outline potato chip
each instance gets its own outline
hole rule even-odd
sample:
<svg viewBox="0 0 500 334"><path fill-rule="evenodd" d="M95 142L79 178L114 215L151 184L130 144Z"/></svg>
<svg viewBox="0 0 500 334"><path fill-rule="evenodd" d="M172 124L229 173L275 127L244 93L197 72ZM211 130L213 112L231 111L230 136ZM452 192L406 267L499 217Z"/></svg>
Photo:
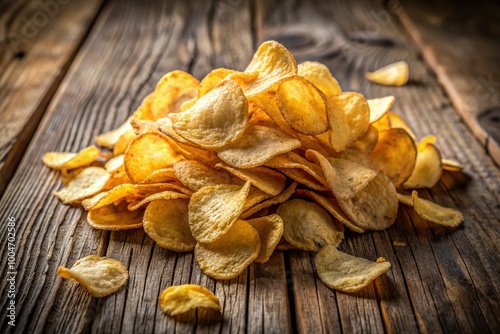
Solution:
<svg viewBox="0 0 500 334"><path fill-rule="evenodd" d="M348 121L347 115L342 108L330 99L327 102L328 106L327 111L327 117L329 129L328 134L328 142L329 146L333 148L336 152L340 152L344 150L353 140L351 136L351 130L350 125ZM318 138L322 138L319 135ZM307 147L311 149L313 147Z"/></svg>
<svg viewBox="0 0 500 334"><path fill-rule="evenodd" d="M99 150L96 146L92 145L83 149L77 153L63 152L48 152L43 155L43 161L47 166L51 168L60 170L65 169L73 169L87 166L97 160L100 154Z"/></svg>
<svg viewBox="0 0 500 334"><path fill-rule="evenodd" d="M221 184L230 184L230 175L223 171L218 171L202 163L195 160L182 160L173 165L174 171L176 176L179 180L181 182L191 190L196 191L206 186L213 186Z"/></svg>
<svg viewBox="0 0 500 334"><path fill-rule="evenodd" d="M388 176L396 187L398 187L408 179L412 173L417 159L417 148L412 138L404 129L398 128L393 128L379 133L379 139L377 144L370 156L377 170L381 171Z"/></svg>
<svg viewBox="0 0 500 334"><path fill-rule="evenodd" d="M225 234L238 218L242 212L250 187L250 182L246 182L243 187L235 185L227 185L207 186L200 189L192 195L189 205L189 223L192 234L197 241L205 243L213 242L218 239L222 238Z"/></svg>
<svg viewBox="0 0 500 334"><path fill-rule="evenodd" d="M250 96L255 95L267 90L272 86L282 80L297 74L297 65L294 58L284 46L274 41L266 41L260 45L244 72L258 72L258 78L248 86L244 88L246 96Z"/></svg>
<svg viewBox="0 0 500 334"><path fill-rule="evenodd" d="M132 117L130 117L121 125L115 129L99 135L95 136L94 140L100 146L112 149L115 145L121 136L126 132L132 130L132 127L130 123Z"/></svg>
<svg viewBox="0 0 500 334"><path fill-rule="evenodd" d="M401 86L407 83L409 78L409 67L407 63L403 61L399 61L385 66L373 72L369 72L365 73L365 77L369 80L376 83L382 85Z"/></svg>
<svg viewBox="0 0 500 334"><path fill-rule="evenodd" d="M320 166L306 159L294 151L292 151L276 156L269 160L264 163L264 165L273 168L280 169L278 168L293 169L291 168L301 169L313 177L317 180L323 185L327 186L327 182L322 170Z"/></svg>
<svg viewBox="0 0 500 334"><path fill-rule="evenodd" d="M242 135L246 127L248 116L248 103L242 90L233 80L224 80L208 93L196 101L194 105L183 112L170 114L167 116L171 119L173 130L180 136L188 141L206 149L219 150L228 146Z"/></svg>
<svg viewBox="0 0 500 334"><path fill-rule="evenodd" d="M161 310L166 314L170 316L174 316L185 313L193 309L201 308L212 309L219 311L221 309L219 299L210 291L202 286L189 284L184 284L186 285L171 286L162 291L158 299L158 302Z"/></svg>
<svg viewBox="0 0 500 334"><path fill-rule="evenodd" d="M213 70L204 77L201 81L199 85L197 99L205 95L212 90L222 81L230 74L236 72L236 71L232 69L222 68L218 68Z"/></svg>
<svg viewBox="0 0 500 334"><path fill-rule="evenodd" d="M227 171L236 176L244 181L249 181L255 187L259 189L268 194L275 196L281 193L285 187L286 177L282 174L278 172L268 168L260 166L248 169L241 169L235 168L224 164L219 163L215 167L219 169L223 169Z"/></svg>
<svg viewBox="0 0 500 334"><path fill-rule="evenodd" d="M196 145L192 143L180 136L173 128L172 120L170 118L166 117L160 119L156 122L158 130L165 135L172 139L178 144L183 144L191 146Z"/></svg>
<svg viewBox="0 0 500 334"><path fill-rule="evenodd" d="M284 225L284 229L283 236L287 242L300 249L307 251L317 251L322 247L329 244L337 246L342 240L344 236L342 232L338 231L327 211L323 209L320 205L300 199L293 199L281 204L276 213L282 218Z"/></svg>
<svg viewBox="0 0 500 334"><path fill-rule="evenodd" d="M124 166L124 154L120 154L120 155L114 157L107 161L105 165L104 166L107 172L111 174L115 174L117 173L124 172L125 171Z"/></svg>
<svg viewBox="0 0 500 334"><path fill-rule="evenodd" d="M398 200L399 202L409 206L413 207L413 200L411 195L401 194L402 193L397 193Z"/></svg>
<svg viewBox="0 0 500 334"><path fill-rule="evenodd" d="M137 136L150 132L160 132L157 127L157 122L155 121L150 120L132 119L131 122L130 122L134 132Z"/></svg>
<svg viewBox="0 0 500 334"><path fill-rule="evenodd" d="M264 201L272 197L272 195L270 195L254 187L251 187L248 195L245 201L245 203L243 207L243 212L245 212L251 208ZM241 184L234 181L233 180L232 184ZM238 181L243 182L242 180L238 179ZM242 217L242 219L246 219L244 218Z"/></svg>
<svg viewBox="0 0 500 334"><path fill-rule="evenodd" d="M117 291L128 281L128 271L124 264L117 260L104 257L100 257L95 255L90 255L80 259L69 269L61 266L57 268L57 274L62 277L74 280L84 287L87 291L95 297L104 297Z"/></svg>
<svg viewBox="0 0 500 334"><path fill-rule="evenodd" d="M153 201L162 200L184 199L188 199L191 197L188 194L175 191L167 190L168 191L164 191L152 194L143 199L138 202L133 202L128 204L128 208L131 212L132 211L136 210L149 203Z"/></svg>
<svg viewBox="0 0 500 334"><path fill-rule="evenodd" d="M277 104L284 119L294 130L300 133L308 135L316 135L326 132L329 128L327 120L327 109L329 104L325 95L311 83L305 79L299 76L295 76L280 82L276 94Z"/></svg>
<svg viewBox="0 0 500 334"><path fill-rule="evenodd" d="M99 167L87 167L78 173L78 175L68 183L66 187L54 193L62 202L66 204L77 203L98 193L104 189L111 178L111 174L107 173L106 169Z"/></svg>
<svg viewBox="0 0 500 334"><path fill-rule="evenodd" d="M444 158L440 161L442 161L442 168L445 170L456 172L458 171L462 171L464 168L464 167L460 162L450 159L446 159Z"/></svg>
<svg viewBox="0 0 500 334"><path fill-rule="evenodd" d="M416 213L424 219L437 224L449 227L455 227L459 225L463 222L463 216L460 211L449 208L443 207L438 204L425 199L419 198L418 193L416 190L412 191L413 207Z"/></svg>
<svg viewBox="0 0 500 334"><path fill-rule="evenodd" d="M327 66L318 62L314 61L307 61L298 65L298 75L306 79L316 86L320 90L327 96L334 96L340 94L342 90L338 82L332 75L330 71Z"/></svg>
<svg viewBox="0 0 500 334"><path fill-rule="evenodd" d="M176 162L184 158L175 150L175 148L167 137L158 133L146 133L135 138L126 151L124 159L124 165L128 176L136 183L144 182L154 171L172 166Z"/></svg>
<svg viewBox="0 0 500 334"><path fill-rule="evenodd" d="M175 181L177 180L177 176L175 175L174 168L172 167L167 167L169 168L165 168L159 169L154 171L144 179L141 183L146 184L161 183L165 183Z"/></svg>
<svg viewBox="0 0 500 334"><path fill-rule="evenodd" d="M350 92L344 92L331 98L331 101L344 111L345 116L350 129L350 133L348 142L352 143L364 134L368 128L369 124L370 110L367 102L364 96L358 93Z"/></svg>
<svg viewBox="0 0 500 334"><path fill-rule="evenodd" d="M367 101L370 111L370 116L369 120L370 124L376 122L385 115L386 115L394 104L395 100L394 96L391 95L379 98L369 99Z"/></svg>
<svg viewBox="0 0 500 334"><path fill-rule="evenodd" d="M423 141L417 144L417 151L418 151L414 168L410 176L403 184L403 188L431 188L440 180L442 173L441 156L439 150L431 143Z"/></svg>
<svg viewBox="0 0 500 334"><path fill-rule="evenodd" d="M409 126L403 119L402 117L397 114L392 112L388 112L384 118L387 117L388 120L391 128L401 128L405 130L412 137L415 142L417 141L415 135Z"/></svg>
<svg viewBox="0 0 500 334"><path fill-rule="evenodd" d="M238 276L248 265L256 259L260 251L260 241L258 233L250 224L242 220L238 220L231 225L229 230L219 238L213 242L207 243L197 242L194 253L195 259L203 273L215 279L231 279Z"/></svg>
<svg viewBox="0 0 500 334"><path fill-rule="evenodd" d="M387 176L382 173L378 173L376 177L372 180L361 190L357 193L355 197L348 199L338 199L339 205L349 218L358 226L366 230L383 230L389 227L394 223L397 216L398 208L398 200L395 187Z"/></svg>
<svg viewBox="0 0 500 334"><path fill-rule="evenodd" d="M329 245L322 248L316 255L314 261L316 271L321 280L329 287L333 289L348 293L356 292L365 287L378 277L387 271L391 266L389 262L374 262L347 254L340 251L333 245Z"/></svg>
<svg viewBox="0 0 500 334"><path fill-rule="evenodd" d="M196 242L191 233L188 217L188 209L189 199L161 199L152 201L148 205L144 214L143 225L145 231L151 239L155 241L158 246L164 248L179 252L190 251L194 250Z"/></svg>
<svg viewBox="0 0 500 334"><path fill-rule="evenodd" d="M294 193L297 186L297 182L294 182L286 189L281 193L273 198L268 199L249 208L243 212L240 216L241 219L245 219L251 216L259 211L263 209L272 206L270 205L280 204L284 202L290 198Z"/></svg>
<svg viewBox="0 0 500 334"><path fill-rule="evenodd" d="M94 210L90 210L87 217L87 221L92 228L102 230L122 230L138 228L143 225L143 217L144 211L139 210L135 211L129 211L126 202L123 202L117 205L111 204Z"/></svg>
<svg viewBox="0 0 500 334"><path fill-rule="evenodd" d="M122 134L116 143L113 149L113 155L116 156L122 154L124 154L127 149L129 145L137 136L134 131L133 128L129 129Z"/></svg>
<svg viewBox="0 0 500 334"><path fill-rule="evenodd" d="M245 168L250 168L259 166L277 155L291 151L301 145L300 141L294 138L289 136L277 129L260 126L250 126L245 132L244 136L232 146L218 152L219 158L226 163L234 167Z"/></svg>
<svg viewBox="0 0 500 334"><path fill-rule="evenodd" d="M276 214L266 216L262 217L248 220L247 223L251 225L258 233L260 241L260 251L255 261L259 263L266 263L269 259L280 240L283 234L284 227L283 222L280 216Z"/></svg>
<svg viewBox="0 0 500 334"><path fill-rule="evenodd" d="M374 149L378 142L379 138L379 131L375 126L370 125L365 133L348 147L351 149L369 153Z"/></svg>
<svg viewBox="0 0 500 334"><path fill-rule="evenodd" d="M304 185L309 188L319 191L327 191L330 189L326 186L319 182L313 177L302 169L296 168L279 168L278 170L289 178L299 183Z"/></svg>

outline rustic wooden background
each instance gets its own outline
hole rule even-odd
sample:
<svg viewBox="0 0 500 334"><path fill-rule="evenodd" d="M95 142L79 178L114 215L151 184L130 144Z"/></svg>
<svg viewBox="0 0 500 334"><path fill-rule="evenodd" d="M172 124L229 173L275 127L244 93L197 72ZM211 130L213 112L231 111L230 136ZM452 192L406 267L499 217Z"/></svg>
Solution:
<svg viewBox="0 0 500 334"><path fill-rule="evenodd" d="M27 0L0 0L0 223L2 276L0 283L1 332L33 333L130 332L317 333L321 332L370 333L471 333L500 332L500 214L499 197L500 49L499 6L491 2L451 2L383 1L277 1L223 0L219 1ZM42 165L41 158L44 151L76 151L91 144L95 135L120 125L148 93L163 74L176 68L188 71L200 78L217 66L244 69L257 45L268 39L280 40L299 61L318 60L328 65L345 90L356 90L370 98L390 94L397 96L394 110L409 122L418 136L436 134L443 157L456 159L465 165L464 173L445 173L440 183L424 195L444 205L462 210L466 221L460 228L448 229L422 221L412 211L402 207L396 224L386 231L363 234L349 233L340 248L351 254L374 260L381 255L393 264L389 272L358 293L346 294L330 290L313 274L312 254L295 251L275 253L267 264L253 264L235 280L215 281L202 275L191 253L179 254L159 248L140 230L121 232L95 231L88 226L83 209L63 205L51 194L62 186L59 175ZM105 255L123 261L130 269L130 281L124 290L105 298L94 298L74 284L56 276L56 267L73 264L78 258L91 254ZM220 298L223 310L220 316L201 311L169 319L157 307L157 296L166 286L191 282L205 285ZM16 218L17 269L16 328L7 325L7 218ZM365 80L362 74L397 60L405 60L410 64L411 80L405 87L381 87ZM393 247L393 240L407 243L406 247Z"/></svg>

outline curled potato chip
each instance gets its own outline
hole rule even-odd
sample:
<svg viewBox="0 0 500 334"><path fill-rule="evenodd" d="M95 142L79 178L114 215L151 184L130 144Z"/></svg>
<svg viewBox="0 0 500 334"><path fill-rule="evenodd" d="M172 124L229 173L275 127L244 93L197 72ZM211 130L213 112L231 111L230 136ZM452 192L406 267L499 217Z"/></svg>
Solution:
<svg viewBox="0 0 500 334"><path fill-rule="evenodd" d="M401 116L397 114L392 112L388 112L384 118L387 117L388 120L391 128L401 128L405 130L413 139L416 143L417 140L415 135L409 126Z"/></svg>
<svg viewBox="0 0 500 334"><path fill-rule="evenodd" d="M159 297L158 302L161 310L166 314L170 316L175 316L197 308L205 308L217 310L221 310L219 299L210 291L204 287L198 285L186 284L185 285L171 286L162 291Z"/></svg>
<svg viewBox="0 0 500 334"><path fill-rule="evenodd" d="M224 80L208 93L202 97L198 99L194 105L183 112L170 114L167 116L171 119L173 130L180 136L188 141L206 149L218 150L226 147L239 138L245 130L248 119L248 102L241 88L233 80Z"/></svg>
<svg viewBox="0 0 500 334"><path fill-rule="evenodd" d="M251 225L258 233L260 241L260 250L255 262L264 263L268 261L277 245L282 237L284 228L282 220L280 216L276 214L266 216L262 217L248 220L247 223Z"/></svg>
<svg viewBox="0 0 500 334"><path fill-rule="evenodd" d="M286 153L278 155L267 161L263 164L272 168L277 168L294 169L292 168L300 169L312 176L322 184L326 186L327 182L320 166L306 159L294 151L291 151Z"/></svg>
<svg viewBox="0 0 500 334"><path fill-rule="evenodd" d="M113 149L113 155L116 156L122 154L124 154L127 149L129 145L137 136L134 131L133 129L127 129L120 137L116 143Z"/></svg>
<svg viewBox="0 0 500 334"><path fill-rule="evenodd" d="M278 170L285 175L291 179L299 183L304 185L309 188L319 191L327 191L330 189L326 186L319 182L313 177L302 169L296 168L279 168Z"/></svg>
<svg viewBox="0 0 500 334"><path fill-rule="evenodd" d="M207 186L200 189L192 195L189 205L189 223L192 234L197 241L205 243L212 242L222 237L229 229L238 218L242 212L250 187L250 182L246 182L243 187L235 185L227 185Z"/></svg>
<svg viewBox="0 0 500 334"><path fill-rule="evenodd" d="M158 246L179 252L190 251L194 250L196 242L191 233L189 225L188 214L188 208L189 200L185 199L161 199L150 202L145 211L143 222L144 229L148 236L155 241Z"/></svg>
<svg viewBox="0 0 500 334"><path fill-rule="evenodd" d="M182 183L190 189L196 191L206 186L213 186L221 184L230 184L230 175L222 171L218 171L196 160L182 160L173 165L175 174L181 183Z"/></svg>
<svg viewBox="0 0 500 334"><path fill-rule="evenodd" d="M327 211L317 204L300 199L294 199L287 201L279 206L277 213L282 219L284 224L284 229L283 236L288 243L300 249L308 251L318 251L321 247L331 244L337 246L342 240L344 236L342 232L338 231Z"/></svg>
<svg viewBox="0 0 500 334"><path fill-rule="evenodd" d="M69 278L75 280L87 290L91 294L95 297L103 297L115 292L125 285L128 279L128 271L124 264L120 261L104 257L100 257L95 255L90 255L80 259L69 269L61 266L57 268L57 274L64 278Z"/></svg>
<svg viewBox="0 0 500 334"><path fill-rule="evenodd" d="M349 143L353 142L364 134L368 128L369 124L370 110L367 102L364 96L358 93L352 92L344 92L331 98L331 101L343 110L346 117L346 120L350 128Z"/></svg>
<svg viewBox="0 0 500 334"><path fill-rule="evenodd" d="M371 81L382 85L386 85L401 86L407 83L409 76L409 67L407 63L403 61L399 61L385 66L373 72L369 72L365 74L366 78Z"/></svg>
<svg viewBox="0 0 500 334"><path fill-rule="evenodd" d="M418 192L414 190L412 193L413 207L416 213L424 219L437 224L449 227L455 227L459 225L463 222L463 216L460 211L449 208L443 207L436 203L418 197Z"/></svg>
<svg viewBox="0 0 500 334"><path fill-rule="evenodd" d="M285 187L286 177L282 174L278 172L268 168L261 166L248 169L240 169L229 166L219 163L214 167L225 170L236 176L244 181L248 181L255 187L259 189L268 194L275 196L281 193Z"/></svg>
<svg viewBox="0 0 500 334"><path fill-rule="evenodd" d="M256 259L260 251L260 241L258 233L250 224L242 220L238 220L231 225L228 231L215 241L208 243L203 243L199 242L196 244L194 256L204 274L216 279L230 279L237 276L252 262Z"/></svg>
<svg viewBox="0 0 500 334"><path fill-rule="evenodd" d="M327 113L328 104L326 96L309 81L299 76L295 76L280 82L276 94L277 104L283 117L290 127L300 133L308 135L315 135L323 133L328 130Z"/></svg>
<svg viewBox="0 0 500 334"><path fill-rule="evenodd" d="M175 191L167 190L168 191L164 191L152 194L143 199L138 202L133 202L128 204L127 208L131 211L132 211L136 210L149 203L153 201L160 200L186 199L190 199L190 195L183 193Z"/></svg>
<svg viewBox="0 0 500 334"><path fill-rule="evenodd" d="M111 178L111 174L107 173L106 169L99 167L88 167L77 173L79 174L69 182L66 187L54 193L64 204L77 203L96 194L105 189L106 186Z"/></svg>
<svg viewBox="0 0 500 334"><path fill-rule="evenodd" d="M244 136L232 146L218 152L219 158L226 163L234 167L245 168L251 168L261 165L275 156L290 151L301 146L300 141L295 138L289 136L277 129L260 126L250 126L245 132Z"/></svg>
<svg viewBox="0 0 500 334"><path fill-rule="evenodd" d="M319 89L327 96L334 96L340 94L342 90L338 82L332 75L328 67L321 63L314 61L306 61L298 65L298 75L306 79L316 86Z"/></svg>
<svg viewBox="0 0 500 334"><path fill-rule="evenodd" d="M461 171L465 168L464 167L460 162L450 159L446 159L444 158L440 161L442 161L442 167L444 170L453 171Z"/></svg>
<svg viewBox="0 0 500 334"><path fill-rule="evenodd" d="M322 248L316 255L314 261L316 271L321 280L330 288L348 293L356 292L365 287L375 279L387 271L391 266L389 262L374 262L347 254L340 251L333 245L329 245Z"/></svg>
<svg viewBox="0 0 500 334"><path fill-rule="evenodd" d="M297 182L294 182L286 189L283 192L276 196L259 203L254 206L252 206L244 211L240 216L241 219L245 219L251 216L259 211L263 209L272 206L270 205L280 204L284 202L290 198L293 194L297 186Z"/></svg>
<svg viewBox="0 0 500 334"><path fill-rule="evenodd" d="M129 117L122 125L115 129L99 135L95 136L94 140L100 146L112 149L115 145L121 136L127 131L132 130L132 125L131 127L130 121L133 117Z"/></svg>
<svg viewBox="0 0 500 334"><path fill-rule="evenodd" d="M394 104L395 100L394 96L390 95L383 97L379 98L369 99L367 101L370 111L370 116L369 120L370 124L375 122L381 118L388 113L391 108Z"/></svg>
<svg viewBox="0 0 500 334"><path fill-rule="evenodd" d="M369 153L374 149L378 142L379 138L379 130L375 127L371 125L370 125L365 133L357 140L351 144L349 148L351 149Z"/></svg>
<svg viewBox="0 0 500 334"><path fill-rule="evenodd" d="M132 211L128 210L126 201L117 205L111 204L105 206L88 212L87 221L92 228L102 230L122 230L138 228L143 225L143 216L144 212L140 210Z"/></svg>
<svg viewBox="0 0 500 334"><path fill-rule="evenodd" d="M145 133L134 139L126 151L124 159L124 165L128 176L135 182L144 182L154 171L172 166L176 162L183 158L175 149L175 147L171 144L170 139L163 135L158 133Z"/></svg>
<svg viewBox="0 0 500 334"><path fill-rule="evenodd" d="M169 167L160 169L154 171L144 179L141 183L146 184L161 183L165 183L175 181L177 180L173 167Z"/></svg>
<svg viewBox="0 0 500 334"><path fill-rule="evenodd" d="M232 69L222 68L218 68L213 70L204 77L201 81L199 85L198 92L198 98L202 97L212 90L222 81L230 74L236 72L236 71Z"/></svg>
<svg viewBox="0 0 500 334"><path fill-rule="evenodd" d="M329 127L328 136L328 142L331 147L337 152L343 151L353 140L351 137L351 130L350 125L348 122L347 116L343 109L338 105L330 99L327 102L328 106L327 111L327 118Z"/></svg>
<svg viewBox="0 0 500 334"><path fill-rule="evenodd" d="M87 166L98 159L100 152L96 146L92 145L83 149L77 153L63 152L48 152L43 155L43 161L48 167L59 170L64 169L73 169Z"/></svg>
<svg viewBox="0 0 500 334"><path fill-rule="evenodd" d="M431 188L440 180L442 173L441 156L439 150L430 142L423 141L417 144L417 153L415 165L410 176L403 184L403 188Z"/></svg>

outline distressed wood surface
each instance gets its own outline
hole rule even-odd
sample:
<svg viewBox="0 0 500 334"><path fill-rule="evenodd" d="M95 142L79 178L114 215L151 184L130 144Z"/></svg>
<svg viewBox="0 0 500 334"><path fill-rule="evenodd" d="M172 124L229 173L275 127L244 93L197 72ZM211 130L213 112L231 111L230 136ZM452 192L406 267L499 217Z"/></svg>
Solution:
<svg viewBox="0 0 500 334"><path fill-rule="evenodd" d="M0 196L1 196L21 159L45 111L88 31L100 8L102 0L78 1L0 1L0 145Z"/></svg>
<svg viewBox="0 0 500 334"><path fill-rule="evenodd" d="M431 74L432 69L418 57L418 52L398 22L403 7L388 3L387 7L367 0L326 2L322 1L222 1L208 2L172 1L162 4L152 0L138 2L113 0L106 3L63 79L0 202L0 218L15 217L17 223L16 328L8 327L6 316L0 321L2 332L103 332L234 333L398 332L413 333L499 332L500 242L499 170L460 118L451 100ZM448 229L425 222L406 207L402 207L395 225L386 231L361 234L348 232L340 247L344 252L374 260L381 255L392 263L391 269L367 288L355 294L336 292L325 286L314 273L313 254L299 251L276 252L267 264L253 264L234 280L217 281L205 276L194 261L192 253L177 253L160 248L142 231L102 232L91 229L81 208L62 205L51 193L62 186L59 175L41 164L42 152L53 150L76 151L92 143L94 136L121 124L153 88L163 74L174 69L186 70L200 78L216 66L244 69L257 45L268 39L276 39L288 47L298 61L317 60L327 64L345 90L356 90L370 97L392 94L397 98L394 110L408 121L419 138L436 133L442 156L456 159L465 165L465 174L445 173L437 186L420 194L441 204L460 209L466 220L460 228ZM106 298L93 298L74 283L55 276L57 265L70 266L79 258L91 254L105 255L123 261L131 273L126 288ZM214 291L221 301L222 315L205 311L191 312L175 318L167 318L158 308L157 297L169 284L199 283ZM413 77L408 85L396 88L379 86L364 80L364 73L397 60L407 60ZM393 241L406 242L406 247L394 247ZM2 259L7 259L7 250L4 246L0 252ZM2 298L0 308L5 311L8 299ZM1 224L0 235L6 235L6 224ZM6 291L7 281L1 280L1 292Z"/></svg>

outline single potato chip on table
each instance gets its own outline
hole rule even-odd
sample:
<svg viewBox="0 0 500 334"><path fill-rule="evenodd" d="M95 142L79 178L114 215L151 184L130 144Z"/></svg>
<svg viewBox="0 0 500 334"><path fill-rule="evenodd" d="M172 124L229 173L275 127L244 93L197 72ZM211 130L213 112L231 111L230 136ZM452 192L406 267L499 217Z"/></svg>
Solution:
<svg viewBox="0 0 500 334"><path fill-rule="evenodd" d="M171 286L162 291L158 299L158 302L161 310L166 314L170 316L175 316L197 308L205 308L217 310L221 310L219 299L210 291L204 287L198 285L186 284L185 285Z"/></svg>

